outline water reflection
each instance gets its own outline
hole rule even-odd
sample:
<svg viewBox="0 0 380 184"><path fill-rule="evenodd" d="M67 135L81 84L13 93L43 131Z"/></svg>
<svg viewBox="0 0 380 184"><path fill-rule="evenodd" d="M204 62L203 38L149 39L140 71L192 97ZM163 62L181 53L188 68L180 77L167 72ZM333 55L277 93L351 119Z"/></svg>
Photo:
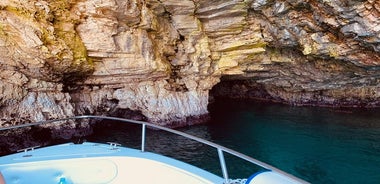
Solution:
<svg viewBox="0 0 380 184"><path fill-rule="evenodd" d="M221 144L226 147L231 148L270 164L294 175L313 183L380 183L380 171L378 167L380 163L380 109L350 109L338 110L329 108L307 107L291 107L283 105L244 101L231 101L223 99L217 101L209 107L211 115L211 121L206 124L183 128L178 130ZM147 130L146 151L153 151L179 159L201 167L217 174L221 174L216 150L201 144L166 132L154 130ZM141 126L113 125L106 129L102 128L92 136L87 138L92 141L115 141L127 146L131 146L139 149L141 142ZM248 166L246 162L234 158L226 154L227 164L231 177L249 176L260 168Z"/></svg>
<svg viewBox="0 0 380 184"><path fill-rule="evenodd" d="M380 175L378 167L380 160L379 146L380 134L380 109L347 109L342 112L329 108L307 107L291 107L283 105L254 102L234 101L222 100L210 107L212 113L219 118L213 118L212 126L218 134L233 126L230 130L229 142L219 138L215 140L226 145L230 144L232 139L237 144L235 148L240 151L255 157L313 183L379 183Z"/></svg>

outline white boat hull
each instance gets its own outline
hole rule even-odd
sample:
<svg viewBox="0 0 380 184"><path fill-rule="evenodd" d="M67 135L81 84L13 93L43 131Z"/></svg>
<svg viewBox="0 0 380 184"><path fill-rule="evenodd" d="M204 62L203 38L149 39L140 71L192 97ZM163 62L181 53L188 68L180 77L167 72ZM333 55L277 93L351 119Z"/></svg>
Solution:
<svg viewBox="0 0 380 184"><path fill-rule="evenodd" d="M201 184L223 183L223 179L208 172L180 161L163 156L148 152L142 152L138 150L120 147L115 148L104 144L88 143L82 144L66 144L38 149L25 153L20 153L1 158L0 170L7 184L11 184L50 183L55 184L61 182L65 184L102 184L107 183L111 184L142 183L172 184L170 183ZM8 161L9 163L3 163Z"/></svg>

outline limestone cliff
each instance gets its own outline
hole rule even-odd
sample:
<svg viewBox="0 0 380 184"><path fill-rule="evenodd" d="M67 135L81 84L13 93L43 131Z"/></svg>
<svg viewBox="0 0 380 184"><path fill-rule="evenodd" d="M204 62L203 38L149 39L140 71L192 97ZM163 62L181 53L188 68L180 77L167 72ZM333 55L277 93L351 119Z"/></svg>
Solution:
<svg viewBox="0 0 380 184"><path fill-rule="evenodd" d="M126 116L124 112L140 112L147 120L165 125L178 126L189 117L198 117L207 114L209 91L221 80L233 80L232 85L216 87L221 91L215 93L223 96L225 92L243 96L260 96L294 104L351 105L380 106L380 18L380 2L373 0L230 0L42 0L1 0L0 5L0 102L1 126L28 121L34 121L83 114L101 114Z"/></svg>

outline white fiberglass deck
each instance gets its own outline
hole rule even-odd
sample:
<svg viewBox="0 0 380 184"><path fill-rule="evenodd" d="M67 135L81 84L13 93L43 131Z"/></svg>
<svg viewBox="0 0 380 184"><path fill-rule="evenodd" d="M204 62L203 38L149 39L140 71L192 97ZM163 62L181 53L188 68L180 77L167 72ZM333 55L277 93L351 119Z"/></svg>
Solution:
<svg viewBox="0 0 380 184"><path fill-rule="evenodd" d="M0 171L4 177L7 184L21 184L26 183L51 184L71 184L124 183L153 183L158 184L163 183L167 184L174 183L204 183L227 184L236 182L228 178L228 172L223 153L226 152L239 158L266 169L268 171L256 173L247 179L246 184L264 184L268 183L285 184L292 184L309 183L265 163L222 146L200 138L171 129L146 122L125 119L114 117L110 117L86 115L61 119L49 120L6 127L0 127L0 131L26 127L36 126L45 124L63 122L69 120L75 120L79 123L81 119L100 119L117 121L142 125L141 150L132 149L123 147L118 147L118 144L112 143L110 145L94 143L72 144L63 144L0 157ZM168 132L196 141L214 148L217 150L223 178L206 171L199 168L177 160L149 152L145 152L145 133L146 127L156 128Z"/></svg>
<svg viewBox="0 0 380 184"><path fill-rule="evenodd" d="M223 178L183 162L149 152L142 152L138 150L121 147L116 147L104 144L92 143L74 144L70 143L38 149L31 151L5 156L0 158L0 170L4 177L7 184L38 183L42 184L47 183L59 183L60 181L65 184L77 183L81 184L120 183L166 183L164 184L177 183L195 184L202 183L223 183Z"/></svg>

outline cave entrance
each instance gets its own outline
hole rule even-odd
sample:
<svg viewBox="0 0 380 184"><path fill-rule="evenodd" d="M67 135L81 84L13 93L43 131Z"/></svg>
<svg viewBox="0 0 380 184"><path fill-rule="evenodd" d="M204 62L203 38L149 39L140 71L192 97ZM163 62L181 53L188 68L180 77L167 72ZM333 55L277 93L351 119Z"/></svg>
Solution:
<svg viewBox="0 0 380 184"><path fill-rule="evenodd" d="M225 76L221 78L221 81L210 90L210 97L211 101L220 98L244 99L260 100L267 101L274 101L275 99L270 95L266 89L266 86L257 82L256 80L252 79L247 79L233 78L226 76Z"/></svg>

